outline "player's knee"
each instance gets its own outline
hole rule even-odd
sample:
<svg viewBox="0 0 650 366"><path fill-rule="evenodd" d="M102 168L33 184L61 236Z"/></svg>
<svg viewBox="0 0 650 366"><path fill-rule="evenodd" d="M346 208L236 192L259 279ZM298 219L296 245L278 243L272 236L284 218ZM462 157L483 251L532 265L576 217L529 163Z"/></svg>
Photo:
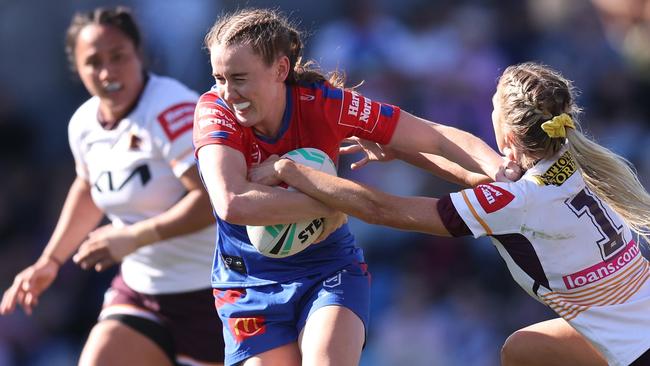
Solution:
<svg viewBox="0 0 650 366"><path fill-rule="evenodd" d="M92 329L85 344L80 357L78 365L81 366L102 365L107 355L112 351L110 348L111 340L119 330L118 325L111 321L106 322L98 322Z"/></svg>
<svg viewBox="0 0 650 366"><path fill-rule="evenodd" d="M529 333L518 330L513 333L507 338L502 347L500 353L501 361L501 365L506 366L524 365L526 360L526 355L530 353L527 349L527 345L530 344L529 339Z"/></svg>

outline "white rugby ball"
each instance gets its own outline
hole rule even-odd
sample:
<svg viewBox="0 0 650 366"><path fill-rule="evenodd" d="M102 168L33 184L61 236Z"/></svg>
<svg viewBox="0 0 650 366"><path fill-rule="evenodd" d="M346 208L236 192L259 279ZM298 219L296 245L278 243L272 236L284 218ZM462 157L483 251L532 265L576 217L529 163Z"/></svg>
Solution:
<svg viewBox="0 0 650 366"><path fill-rule="evenodd" d="M290 256L300 252L313 243L319 236L323 229L323 218L316 218L290 224L285 224L261 226L247 226L247 232L251 243L256 248L258 252L265 256L275 258L282 258ZM289 152L283 155L282 158L288 158L298 163L332 175L337 175L336 167L328 155L319 149L311 148L300 148ZM289 190L295 190L291 187L288 187Z"/></svg>

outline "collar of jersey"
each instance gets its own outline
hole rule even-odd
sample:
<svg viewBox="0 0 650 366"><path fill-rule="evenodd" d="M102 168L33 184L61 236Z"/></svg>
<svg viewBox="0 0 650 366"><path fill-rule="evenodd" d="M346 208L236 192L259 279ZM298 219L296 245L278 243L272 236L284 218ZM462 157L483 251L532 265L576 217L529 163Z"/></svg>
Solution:
<svg viewBox="0 0 650 366"><path fill-rule="evenodd" d="M533 176L543 174L551 165L557 161L560 156L566 152L568 146L563 146L554 156L548 159L544 159L540 160L532 167L526 171L524 177L532 179Z"/></svg>
<svg viewBox="0 0 650 366"><path fill-rule="evenodd" d="M292 115L293 107L293 96L292 91L293 89L291 85L287 85L286 90L286 102L285 109L280 130L276 137L268 137L256 134L255 134L258 139L264 142L269 144L273 144L280 140L288 129L290 125Z"/></svg>

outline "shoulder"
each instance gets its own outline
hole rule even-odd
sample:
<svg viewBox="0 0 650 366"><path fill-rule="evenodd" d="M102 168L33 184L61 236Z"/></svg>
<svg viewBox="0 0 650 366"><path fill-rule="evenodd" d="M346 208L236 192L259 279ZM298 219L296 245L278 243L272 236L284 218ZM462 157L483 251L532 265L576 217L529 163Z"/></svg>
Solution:
<svg viewBox="0 0 650 366"><path fill-rule="evenodd" d="M179 134L187 130L191 124L198 97L198 94L178 81L168 77L150 74L145 90L140 101L141 106L136 111L136 120L142 120L150 129L158 124L172 141Z"/></svg>
<svg viewBox="0 0 650 366"><path fill-rule="evenodd" d="M317 82L300 82L292 86L297 92L300 102L305 102L335 100L342 100L345 90L343 89L332 86L328 81L319 81Z"/></svg>
<svg viewBox="0 0 650 366"><path fill-rule="evenodd" d="M198 93L188 87L179 81L170 77L155 75L157 74L150 74L149 77L148 85L146 86L145 97L158 100L162 103L172 103L182 101L188 101L195 102L198 98Z"/></svg>
<svg viewBox="0 0 650 366"><path fill-rule="evenodd" d="M206 118L217 118L226 120L233 123L236 123L236 118L233 112L228 106L218 95L213 89L201 95L197 103L195 115L195 120L200 120Z"/></svg>
<svg viewBox="0 0 650 366"><path fill-rule="evenodd" d="M241 132L245 130L237 121L234 114L227 105L217 94L213 89L201 95L197 104L194 114L194 120L195 128L199 133L207 131L211 132L215 130L223 130L231 132Z"/></svg>
<svg viewBox="0 0 650 366"><path fill-rule="evenodd" d="M210 105L217 106L221 109L224 109L231 113L232 113L224 101L220 98L215 90L212 89L203 93L199 98L197 104L206 106Z"/></svg>
<svg viewBox="0 0 650 366"><path fill-rule="evenodd" d="M78 107L71 117L68 126L68 132L71 136L81 134L84 129L89 129L92 125L92 121L97 121L97 118L99 106L99 98L94 96L85 101L82 105Z"/></svg>

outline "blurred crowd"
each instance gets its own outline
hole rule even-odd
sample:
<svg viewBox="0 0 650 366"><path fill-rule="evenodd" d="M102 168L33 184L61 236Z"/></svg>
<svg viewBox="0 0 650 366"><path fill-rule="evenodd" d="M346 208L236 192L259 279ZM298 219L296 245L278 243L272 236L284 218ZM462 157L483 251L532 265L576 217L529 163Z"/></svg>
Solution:
<svg viewBox="0 0 650 366"><path fill-rule="evenodd" d="M468 130L495 146L490 116L497 75L509 64L530 60L540 61L557 69L576 83L584 113L579 119L585 129L601 143L628 158L635 165L646 188L650 183L650 136L650 104L644 101L650 90L650 1L646 0L435 0L301 2L297 1L180 1L126 0L118 3L131 6L141 24L151 70L177 78L201 93L212 85L208 57L202 48L203 35L220 13L246 6L262 6L283 9L307 34L307 57L316 60L323 70L345 70L349 86L357 85L367 97L396 104L413 114ZM528 297L513 281L489 240L443 239L372 226L351 218L352 230L365 252L373 276L371 323L361 365L498 365L500 345L513 330L555 316L547 308ZM7 289L16 273L36 259L53 228L74 172L66 135L69 116L87 96L68 68L63 50L64 31L73 12L115 2L66 0L50 2L0 0L0 167L4 173L0 181L0 289ZM30 318L21 312L0 318L0 365L74 365L86 335L94 322L111 274L84 272L69 262ZM400 162L376 163L352 173L347 166L355 157L341 157L339 174L397 194L439 196L460 188Z"/></svg>

